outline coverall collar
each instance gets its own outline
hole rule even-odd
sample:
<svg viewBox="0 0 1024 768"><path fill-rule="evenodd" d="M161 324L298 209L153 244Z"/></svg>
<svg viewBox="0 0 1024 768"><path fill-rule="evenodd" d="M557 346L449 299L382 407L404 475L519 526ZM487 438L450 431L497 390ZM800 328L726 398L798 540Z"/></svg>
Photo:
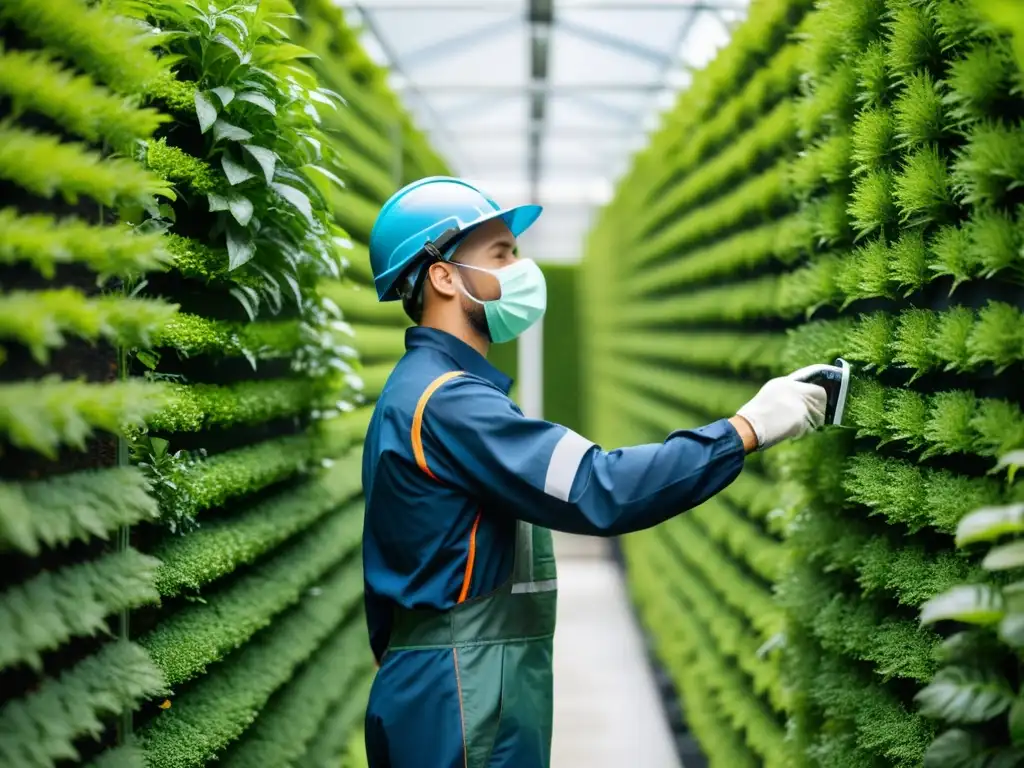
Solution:
<svg viewBox="0 0 1024 768"><path fill-rule="evenodd" d="M469 345L452 335L439 329L416 326L407 329L405 339L407 349L411 350L417 347L424 347L436 350L451 358L458 368L492 383L508 395L514 380L500 371L483 356Z"/></svg>

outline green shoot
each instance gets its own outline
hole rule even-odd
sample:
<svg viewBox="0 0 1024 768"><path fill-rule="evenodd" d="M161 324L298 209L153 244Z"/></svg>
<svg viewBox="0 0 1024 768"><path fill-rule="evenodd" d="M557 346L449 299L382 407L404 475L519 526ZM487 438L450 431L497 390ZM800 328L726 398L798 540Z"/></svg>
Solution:
<svg viewBox="0 0 1024 768"><path fill-rule="evenodd" d="M900 212L900 221L910 226L943 221L954 205L953 193L949 183L949 176L945 160L936 146L928 145L915 152L907 158L903 170L894 179L893 197Z"/></svg>
<svg viewBox="0 0 1024 768"><path fill-rule="evenodd" d="M870 108L883 108L888 103L891 84L885 45L879 39L869 44L867 48L857 57L855 66L857 74L858 101Z"/></svg>
<svg viewBox="0 0 1024 768"><path fill-rule="evenodd" d="M853 171L856 176L863 175L875 168L892 166L895 151L897 126L892 112L888 108L872 107L861 112L854 124L852 134L852 159L855 165Z"/></svg>
<svg viewBox="0 0 1024 768"><path fill-rule="evenodd" d="M945 110L943 95L939 85L929 73L925 70L912 74L907 78L903 92L893 105L897 130L896 137L899 147L905 149L942 141L948 134L950 126Z"/></svg>
<svg viewBox="0 0 1024 768"><path fill-rule="evenodd" d="M909 2L900 2L895 5L886 24L888 35L887 65L899 82L905 82L922 67L935 66L941 59L941 40L933 19L928 10L920 4Z"/></svg>
<svg viewBox="0 0 1024 768"><path fill-rule="evenodd" d="M880 231L897 221L897 210L895 198L895 182L893 173L883 168L873 168L857 180L848 207L853 227L861 238Z"/></svg>

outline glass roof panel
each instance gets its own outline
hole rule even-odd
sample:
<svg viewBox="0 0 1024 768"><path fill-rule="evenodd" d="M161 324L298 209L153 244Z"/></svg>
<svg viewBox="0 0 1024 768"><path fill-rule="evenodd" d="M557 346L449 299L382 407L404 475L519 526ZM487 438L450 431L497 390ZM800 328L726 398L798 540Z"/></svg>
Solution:
<svg viewBox="0 0 1024 768"><path fill-rule="evenodd" d="M529 75L529 48L525 33L526 26L520 19L510 20L506 16L500 25L477 33L482 39L472 45L453 43L451 49L440 53L426 49L418 56L412 51L404 63L404 73L412 83L426 91L433 90L444 93L470 88L482 91L495 86L515 86L522 90L526 87Z"/></svg>
<svg viewBox="0 0 1024 768"><path fill-rule="evenodd" d="M523 238L523 248L538 258L575 259L595 209L609 200L615 179L625 168L632 154L646 144L646 134L659 124L659 114L672 106L679 90L690 85L689 67L703 67L728 39L731 25L743 18L748 0L553 0L554 24L529 23L530 0L334 0L365 27L364 43L371 56L392 70L391 80L408 105L416 121L457 173L478 182L504 206L537 201L545 206L545 215ZM534 148L530 135L540 136L537 160L538 178L530 178ZM533 56L547 49L546 66L534 67ZM534 38L547 39L547 45L534 45Z"/></svg>
<svg viewBox="0 0 1024 768"><path fill-rule="evenodd" d="M376 25L393 48L407 58L421 50L427 55L429 50L449 39L464 38L473 42L473 35L507 24L510 31L523 24L522 10L508 12L484 10L487 6L478 3L475 9L457 12L431 10L429 1L400 10L396 9L390 3L386 10L373 10L373 3L360 3L372 15Z"/></svg>
<svg viewBox="0 0 1024 768"><path fill-rule="evenodd" d="M504 133L520 131L525 136L528 128L528 98L522 95L501 95L489 99L479 96L472 108L467 107L456 112L438 110L440 116L453 133L468 132L479 132L486 129L501 129Z"/></svg>
<svg viewBox="0 0 1024 768"><path fill-rule="evenodd" d="M642 58L620 49L603 46L593 40L581 38L574 34L556 27L551 44L550 78L556 87L583 84L605 84L641 86L657 82L659 74L659 64L647 58Z"/></svg>
<svg viewBox="0 0 1024 768"><path fill-rule="evenodd" d="M558 22L571 26L580 26L606 36L619 38L640 48L645 48L663 55L672 55L678 44L678 31L690 12L673 8L658 10L649 10L649 6L644 5L642 10L629 10L627 6L617 10L561 10L558 15Z"/></svg>

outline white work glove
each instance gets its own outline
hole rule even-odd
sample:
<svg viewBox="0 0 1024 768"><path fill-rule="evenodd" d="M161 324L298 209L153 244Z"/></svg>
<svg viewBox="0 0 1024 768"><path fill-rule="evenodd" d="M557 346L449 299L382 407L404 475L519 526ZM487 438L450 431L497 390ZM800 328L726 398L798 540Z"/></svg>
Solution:
<svg viewBox="0 0 1024 768"><path fill-rule="evenodd" d="M789 375L768 380L750 401L737 411L737 415L749 422L756 436L759 450L766 449L786 439L795 438L823 425L827 403L827 393L823 387L794 379L799 371Z"/></svg>

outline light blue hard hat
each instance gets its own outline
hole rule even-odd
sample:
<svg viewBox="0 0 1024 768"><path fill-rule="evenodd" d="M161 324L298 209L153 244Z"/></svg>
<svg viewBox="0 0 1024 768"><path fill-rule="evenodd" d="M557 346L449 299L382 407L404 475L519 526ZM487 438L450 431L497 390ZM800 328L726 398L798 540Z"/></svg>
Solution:
<svg viewBox="0 0 1024 768"><path fill-rule="evenodd" d="M536 221L543 209L537 205L525 205L504 209L478 188L460 179L444 176L433 176L409 184L398 191L384 204L373 226L369 240L370 262L379 302L400 300L399 282L416 263L432 253L449 260L460 238L484 223L500 217L516 238Z"/></svg>

